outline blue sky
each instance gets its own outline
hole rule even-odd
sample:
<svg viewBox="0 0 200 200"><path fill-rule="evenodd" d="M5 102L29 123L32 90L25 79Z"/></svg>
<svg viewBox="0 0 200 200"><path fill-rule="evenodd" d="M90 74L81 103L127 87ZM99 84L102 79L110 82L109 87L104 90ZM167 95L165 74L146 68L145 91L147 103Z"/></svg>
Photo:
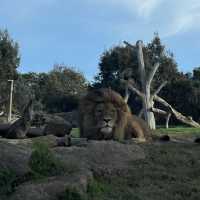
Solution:
<svg viewBox="0 0 200 200"><path fill-rule="evenodd" d="M179 70L186 72L191 71L195 67L200 66L200 0L70 0L0 0L0 29L7 28L12 38L19 43L20 47L21 61L19 71L24 72L34 71L37 72L46 72L52 69L54 63L63 63L78 68L90 81L97 72L99 58L103 51L115 45L120 44L125 40L134 43L139 39L144 40L146 43L152 39L154 32L158 32L163 42L174 54L179 66Z"/></svg>

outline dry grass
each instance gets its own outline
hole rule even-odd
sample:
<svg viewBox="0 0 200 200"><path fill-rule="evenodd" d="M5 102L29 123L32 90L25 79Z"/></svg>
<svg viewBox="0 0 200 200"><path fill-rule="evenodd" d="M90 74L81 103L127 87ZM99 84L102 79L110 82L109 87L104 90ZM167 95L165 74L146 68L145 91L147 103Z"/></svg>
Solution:
<svg viewBox="0 0 200 200"><path fill-rule="evenodd" d="M103 200L148 200L196 200L200 198L200 145L190 144L181 144L170 143L166 144L142 145L145 150L147 155L147 160L139 161L129 164L133 167L128 177L116 177L106 180L98 177L96 182L89 187L89 195L88 199Z"/></svg>

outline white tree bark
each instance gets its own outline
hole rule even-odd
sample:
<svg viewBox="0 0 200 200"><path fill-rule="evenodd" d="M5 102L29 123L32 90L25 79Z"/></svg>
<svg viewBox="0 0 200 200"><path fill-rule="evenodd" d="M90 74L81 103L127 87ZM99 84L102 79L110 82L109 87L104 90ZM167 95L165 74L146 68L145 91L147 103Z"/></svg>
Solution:
<svg viewBox="0 0 200 200"><path fill-rule="evenodd" d="M167 108L168 111L164 111L153 107L153 103L151 109L151 113L152 112L158 113L166 116L166 128L170 127L169 126L168 123L172 113L177 119L183 123L184 123L193 127L200 128L200 124L196 122L190 117L185 116L179 112L174 109L169 103L162 98L156 95L155 95L153 99L153 102L156 101L160 103ZM129 83L128 85L130 90L135 93L143 100L144 96L144 94L139 91L139 90ZM141 116L144 112L144 109L142 109L140 113Z"/></svg>
<svg viewBox="0 0 200 200"><path fill-rule="evenodd" d="M166 84L168 82L164 81L152 95L151 92L151 84L155 74L159 67L159 63L157 63L153 66L152 70L148 76L148 78L145 71L145 67L142 49L143 45L142 41L137 41L136 45L138 49L138 61L140 73L140 77L142 86L142 91L138 90L134 85L134 82L130 80L127 81L122 79L121 81L127 85L125 86L129 89L134 92L141 98L143 103L143 107L139 114L140 116L144 115L146 121L151 130L156 128L154 113L155 112L166 116L166 128L170 127L169 126L169 121L172 114L180 121L191 126L200 128L200 124L194 121L191 117L187 117L183 115L179 112L177 111L168 103L165 100L158 96L158 94L161 90ZM161 109L154 108L154 101L156 101L160 103L166 107L168 111L159 110ZM135 47L125 41L124 42L125 44L131 48ZM127 101L128 97L128 95L127 95L125 100ZM126 87L126 93L127 94L128 94L128 91Z"/></svg>
<svg viewBox="0 0 200 200"><path fill-rule="evenodd" d="M151 99L151 95L150 91L151 83L156 72L159 66L159 64L158 64L155 66L154 67L148 78L146 78L145 66L144 61L143 55L143 51L142 49L143 45L142 41L138 41L136 45L137 45L138 51L138 60L140 72L140 76L142 87L142 93L144 94L143 103L143 107L145 120L146 120L149 127L154 130L156 127L155 119L154 114L151 110L151 109L153 106L153 102Z"/></svg>
<svg viewBox="0 0 200 200"><path fill-rule="evenodd" d="M160 103L168 108L171 112L172 113L173 113L176 118L177 119L183 123L184 123L193 127L200 128L200 124L194 121L191 117L187 116L185 116L176 110L166 101L162 98L156 95L154 98L154 100Z"/></svg>
<svg viewBox="0 0 200 200"><path fill-rule="evenodd" d="M4 115L4 111L1 111L0 114L0 116L3 116Z"/></svg>
<svg viewBox="0 0 200 200"><path fill-rule="evenodd" d="M167 112L160 109L154 108L152 108L152 111L155 113L159 113L157 114L164 115L166 117L166 121L165 126L167 130L169 127L169 121L171 116L171 112Z"/></svg>
<svg viewBox="0 0 200 200"><path fill-rule="evenodd" d="M171 113L168 113L167 117L166 118L166 129L170 128L169 127L169 121L171 117Z"/></svg>

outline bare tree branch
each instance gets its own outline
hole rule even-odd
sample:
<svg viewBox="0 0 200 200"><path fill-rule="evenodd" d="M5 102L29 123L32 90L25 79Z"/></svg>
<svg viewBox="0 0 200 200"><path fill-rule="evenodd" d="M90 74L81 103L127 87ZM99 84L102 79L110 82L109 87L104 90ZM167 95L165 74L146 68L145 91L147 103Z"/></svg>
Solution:
<svg viewBox="0 0 200 200"><path fill-rule="evenodd" d="M137 89L137 88L130 84L128 84L128 88L134 92L140 97L143 99L144 98L144 94Z"/></svg>
<svg viewBox="0 0 200 200"><path fill-rule="evenodd" d="M200 124L194 121L191 117L182 115L181 113L176 110L166 101L162 98L156 95L155 94L154 100L155 100L168 108L169 108L169 109L179 121L180 121L193 127L200 128Z"/></svg>
<svg viewBox="0 0 200 200"><path fill-rule="evenodd" d="M0 116L3 116L4 115L4 111L1 111L0 114Z"/></svg>
<svg viewBox="0 0 200 200"><path fill-rule="evenodd" d="M159 63L156 63L153 67L152 71L150 73L147 81L147 85L150 86L155 74L158 69L160 65Z"/></svg>
<svg viewBox="0 0 200 200"><path fill-rule="evenodd" d="M165 115L169 114L165 111L157 108L152 108L152 111L159 114Z"/></svg>
<svg viewBox="0 0 200 200"><path fill-rule="evenodd" d="M167 117L166 118L166 129L170 128L169 127L169 121L171 117L171 113L168 113Z"/></svg>
<svg viewBox="0 0 200 200"><path fill-rule="evenodd" d="M125 89L125 94L124 101L127 103L130 96L130 94L128 90L128 84L126 84Z"/></svg>
<svg viewBox="0 0 200 200"><path fill-rule="evenodd" d="M158 93L162 90L163 86L164 88L167 83L167 81L164 81L157 89L153 94L151 97L151 99L152 101L157 94L158 96Z"/></svg>
<svg viewBox="0 0 200 200"><path fill-rule="evenodd" d="M128 47L133 48L135 47L126 41L123 41L125 45L126 44Z"/></svg>
<svg viewBox="0 0 200 200"><path fill-rule="evenodd" d="M123 83L127 84L128 88L138 95L139 97L144 98L144 94L137 89L137 88L133 86L133 84L126 80L121 79L120 82Z"/></svg>
<svg viewBox="0 0 200 200"><path fill-rule="evenodd" d="M145 71L145 67L143 53L142 49L143 45L142 41L137 41L136 46L137 44L138 51L137 58L138 56L138 61L140 72L141 79L143 91L145 93L146 82Z"/></svg>

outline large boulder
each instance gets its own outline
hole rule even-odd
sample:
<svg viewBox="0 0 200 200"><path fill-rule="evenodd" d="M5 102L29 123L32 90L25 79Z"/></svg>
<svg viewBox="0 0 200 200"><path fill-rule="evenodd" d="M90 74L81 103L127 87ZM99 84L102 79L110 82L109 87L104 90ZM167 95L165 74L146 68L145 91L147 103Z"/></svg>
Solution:
<svg viewBox="0 0 200 200"><path fill-rule="evenodd" d="M78 111L76 110L74 110L70 112L56 113L57 116L61 117L65 120L71 123L72 125L72 127L78 127Z"/></svg>
<svg viewBox="0 0 200 200"><path fill-rule="evenodd" d="M25 183L16 188L16 192L13 194L9 200L53 200L57 199L66 192L67 188L75 189L80 195L86 192L87 190L88 183L92 180L92 173L87 171L83 172L85 173L76 173L72 175L70 175L54 177L47 178L47 179L40 182L36 182L36 183L31 182Z"/></svg>
<svg viewBox="0 0 200 200"><path fill-rule="evenodd" d="M61 145L58 144L63 143L63 146L69 146L69 136L67 136L60 138L53 135L48 135L46 136L36 137L32 138L20 139L14 139L0 138L0 142L6 146L5 144L12 145L14 145L13 148L24 148L25 151L27 147L29 149L31 149L32 148L34 143L43 143L50 148L56 147Z"/></svg>
<svg viewBox="0 0 200 200"><path fill-rule="evenodd" d="M30 138L35 137L44 136L44 127L30 127L26 135L26 136Z"/></svg>
<svg viewBox="0 0 200 200"><path fill-rule="evenodd" d="M72 129L72 127L71 123L58 116L54 115L49 115L46 119L45 124L46 122L46 125L44 129L44 135L48 135L50 134L60 137L62 137L66 135L69 135Z"/></svg>
<svg viewBox="0 0 200 200"><path fill-rule="evenodd" d="M118 142L112 141L91 141L87 143L87 145L82 147L78 147L62 148L55 148L55 152L58 157L66 163L66 165L74 165L78 164L79 168L87 168L93 171L97 175L103 175L107 176L119 174L127 174L130 169L130 163L138 160L145 159L145 154L142 148L138 145L134 143L132 144L123 144Z"/></svg>
<svg viewBox="0 0 200 200"><path fill-rule="evenodd" d="M18 176L22 176L26 174L26 173L30 171L30 169L28 165L29 158L31 154L31 149L27 148L23 146L19 146L14 144L12 144L2 141L0 141L0 169L2 170L4 169L13 171Z"/></svg>

